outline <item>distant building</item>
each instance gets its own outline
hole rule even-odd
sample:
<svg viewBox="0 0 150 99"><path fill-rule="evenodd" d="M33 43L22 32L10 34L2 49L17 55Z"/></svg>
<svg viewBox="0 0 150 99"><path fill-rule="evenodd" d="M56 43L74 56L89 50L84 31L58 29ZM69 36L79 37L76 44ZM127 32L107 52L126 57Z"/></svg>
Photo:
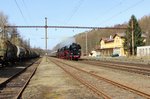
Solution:
<svg viewBox="0 0 150 99"><path fill-rule="evenodd" d="M113 52L114 44L114 40L115 39L111 38L111 35L110 38L101 38L100 41L100 51L102 56L110 56Z"/></svg>
<svg viewBox="0 0 150 99"><path fill-rule="evenodd" d="M116 33L113 37L111 36L108 38L101 38L99 42L100 44L99 49L96 50L99 51L101 54L101 56L109 56L117 54L120 56L126 56L126 53L128 52L125 52L123 44L125 39L124 40L125 34L126 33ZM144 40L143 42L147 42L145 40L146 36L144 35L141 36L145 39Z"/></svg>
<svg viewBox="0 0 150 99"><path fill-rule="evenodd" d="M141 47L137 47L137 55L138 57L143 56L150 56L150 46L139 46Z"/></svg>

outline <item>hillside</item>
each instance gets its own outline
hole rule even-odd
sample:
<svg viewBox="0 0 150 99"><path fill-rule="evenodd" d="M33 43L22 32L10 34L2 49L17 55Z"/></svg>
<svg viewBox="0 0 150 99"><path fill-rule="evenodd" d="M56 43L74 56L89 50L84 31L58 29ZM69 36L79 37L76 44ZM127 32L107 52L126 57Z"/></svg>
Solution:
<svg viewBox="0 0 150 99"><path fill-rule="evenodd" d="M85 53L86 51L86 34L84 33L87 33L87 40L88 52L89 52L94 49L95 49L98 44L99 44L99 40L103 37L109 37L110 35L114 36L115 33L125 32L125 30L112 30L104 29L106 30L102 29L104 30L93 30L81 33L74 36L76 38L76 42L80 44L82 48L82 53ZM139 20L138 21L143 32L144 33L147 35L147 41L146 45L150 45L150 16L145 16L143 17ZM116 25L113 27L127 27L127 22L126 24Z"/></svg>

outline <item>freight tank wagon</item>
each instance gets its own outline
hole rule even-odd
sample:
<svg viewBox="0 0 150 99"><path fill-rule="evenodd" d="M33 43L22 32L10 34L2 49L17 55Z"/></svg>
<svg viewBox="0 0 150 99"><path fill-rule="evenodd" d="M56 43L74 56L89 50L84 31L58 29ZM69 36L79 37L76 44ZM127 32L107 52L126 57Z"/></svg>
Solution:
<svg viewBox="0 0 150 99"><path fill-rule="evenodd" d="M4 64L13 63L17 60L17 47L9 41L7 40L5 40L1 39L0 48L0 63L3 67Z"/></svg>

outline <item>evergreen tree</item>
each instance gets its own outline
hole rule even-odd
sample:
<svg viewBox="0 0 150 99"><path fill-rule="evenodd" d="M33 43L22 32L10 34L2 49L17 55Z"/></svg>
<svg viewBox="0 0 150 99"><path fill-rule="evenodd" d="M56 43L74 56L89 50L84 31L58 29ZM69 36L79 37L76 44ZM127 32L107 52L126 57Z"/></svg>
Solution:
<svg viewBox="0 0 150 99"><path fill-rule="evenodd" d="M129 19L128 27L126 31L125 39L124 46L125 50L131 55L135 55L137 50L137 47L140 46L144 45L142 35L142 31L135 16L133 15L132 14L130 21ZM135 53L132 53L132 23L133 21L133 25L134 39L134 47Z"/></svg>
<svg viewBox="0 0 150 99"><path fill-rule="evenodd" d="M147 36L146 41L146 45L150 46L150 30L149 30L146 32ZM149 29L150 29L150 28L149 27Z"/></svg>

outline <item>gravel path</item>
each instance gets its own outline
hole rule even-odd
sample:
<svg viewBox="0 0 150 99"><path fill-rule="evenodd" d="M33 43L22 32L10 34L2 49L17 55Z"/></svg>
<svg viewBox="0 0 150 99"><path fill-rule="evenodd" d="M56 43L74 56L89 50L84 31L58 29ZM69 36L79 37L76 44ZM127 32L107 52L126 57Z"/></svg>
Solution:
<svg viewBox="0 0 150 99"><path fill-rule="evenodd" d="M34 76L30 82L28 86L24 92L22 96L23 99L100 99L96 96L90 91L82 85L67 74L60 68L48 60L48 62L45 62L45 58L44 57L36 72Z"/></svg>

